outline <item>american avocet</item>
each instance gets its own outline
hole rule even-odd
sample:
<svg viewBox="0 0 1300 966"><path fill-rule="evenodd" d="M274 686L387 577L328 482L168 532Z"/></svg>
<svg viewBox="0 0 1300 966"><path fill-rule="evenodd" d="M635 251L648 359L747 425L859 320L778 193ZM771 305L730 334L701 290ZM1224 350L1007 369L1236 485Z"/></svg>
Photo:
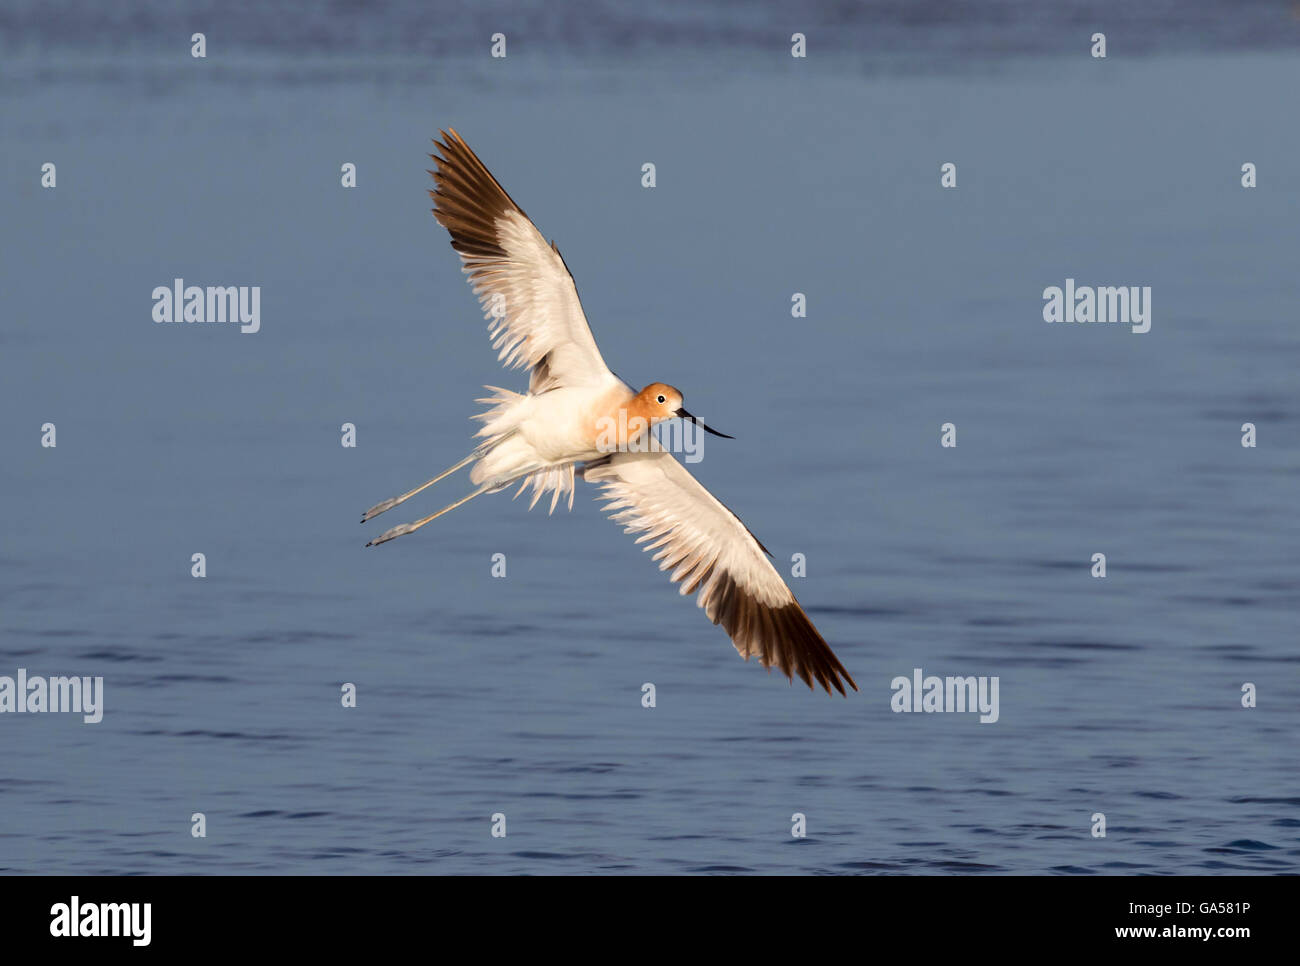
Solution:
<svg viewBox="0 0 1300 966"><path fill-rule="evenodd" d="M587 323L573 280L557 248L547 241L453 128L436 141L434 216L446 229L484 309L499 360L509 368L528 367L530 378L527 395L493 387L478 436L486 439L465 458L417 488L373 506L362 516L363 523L473 462L470 477L477 489L428 517L387 530L367 547L410 533L484 492L496 492L522 480L519 492L533 485L532 508L545 491L552 491L551 512L565 492L572 509L575 475L601 485L605 508L649 549L685 595L698 591L698 604L715 624L721 624L743 658L756 655L762 665L844 694L843 682L858 688L768 559L770 555L736 515L715 498L649 432L650 426L679 417L721 437L683 409L681 391L658 381L637 392L608 370ZM610 446L609 427L627 427Z"/></svg>

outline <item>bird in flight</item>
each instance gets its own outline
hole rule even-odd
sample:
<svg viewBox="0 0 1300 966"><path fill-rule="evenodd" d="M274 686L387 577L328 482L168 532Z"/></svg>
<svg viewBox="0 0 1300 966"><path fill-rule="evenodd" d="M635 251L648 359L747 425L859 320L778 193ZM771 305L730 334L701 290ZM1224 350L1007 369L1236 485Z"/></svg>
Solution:
<svg viewBox="0 0 1300 966"><path fill-rule="evenodd" d="M418 521L393 527L366 544L375 546L415 531L475 497L521 483L518 494L533 486L532 506L551 491L551 512L565 493L571 510L576 476L601 486L605 510L651 551L683 595L694 594L709 620L722 626L743 658L756 657L763 666L843 694L854 682L767 557L771 555L733 512L714 497L649 431L655 425L678 417L721 437L685 410L680 390L657 381L637 391L613 374L604 362L585 317L573 279L557 248L545 238L453 128L435 139L433 215L448 232L488 322L489 336L503 366L530 370L527 394L491 387L478 434L484 441L463 459L415 489L375 505L361 517L364 523L472 463L470 478L477 488L452 504Z"/></svg>

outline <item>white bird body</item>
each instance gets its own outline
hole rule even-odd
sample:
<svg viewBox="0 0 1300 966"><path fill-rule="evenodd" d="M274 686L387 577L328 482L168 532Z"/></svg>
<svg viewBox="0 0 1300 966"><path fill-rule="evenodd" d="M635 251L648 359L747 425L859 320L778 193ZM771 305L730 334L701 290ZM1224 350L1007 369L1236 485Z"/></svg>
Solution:
<svg viewBox="0 0 1300 966"><path fill-rule="evenodd" d="M650 550L684 594L695 593L708 618L724 627L742 657L757 656L762 665L845 694L844 683L858 689L768 559L767 551L733 512L711 495L651 434L652 426L674 417L698 421L682 408L682 393L663 383L652 383L638 392L614 375L604 363L586 320L571 275L554 245L549 243L454 130L443 134L435 160L434 216L448 231L485 313L498 358L509 368L527 367L531 374L526 395L491 386L478 436L484 441L464 459L414 490L371 507L362 518L367 521L471 463L470 479L478 487L468 495L422 520L392 528L367 545L380 544L414 531L477 496L522 481L519 492L533 486L532 506L551 491L551 512L565 493L572 508L576 475L602 486L607 511Z"/></svg>
<svg viewBox="0 0 1300 966"><path fill-rule="evenodd" d="M486 423L477 435L487 438L489 448L476 462L470 474L473 483L489 486L488 493L508 485L522 476L521 493L531 484L534 488L533 506L548 490L553 492L551 512L566 491L572 508L574 468L577 463L595 461L608 453L600 447L604 431L612 422L615 426L637 393L611 374L604 386L557 387L541 394L519 394L490 386L496 395L479 401L495 405L477 417Z"/></svg>
<svg viewBox="0 0 1300 966"><path fill-rule="evenodd" d="M523 452L526 448L533 463L557 463L594 459L601 455L598 445L602 420L617 419L618 409L626 409L636 393L619 380L616 385L604 387L559 387L542 394L516 395L504 405L489 411L483 428L477 435L492 438L514 431L516 435L499 449L504 450L512 446ZM495 458L495 451L480 461L479 466ZM500 475L498 470L492 469L490 475ZM527 465L528 459L523 459L520 465Z"/></svg>

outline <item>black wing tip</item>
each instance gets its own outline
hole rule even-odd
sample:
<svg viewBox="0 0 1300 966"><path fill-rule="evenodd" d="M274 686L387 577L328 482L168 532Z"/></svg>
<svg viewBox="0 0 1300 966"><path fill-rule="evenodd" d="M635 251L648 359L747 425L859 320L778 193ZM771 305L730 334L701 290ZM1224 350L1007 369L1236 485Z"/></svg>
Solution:
<svg viewBox="0 0 1300 966"><path fill-rule="evenodd" d="M772 649L777 652L782 670L793 679L788 666L809 686L810 690L816 690L814 679L831 697L836 692L847 699L846 682L855 693L859 691L857 684L796 600L771 612L776 632L772 639Z"/></svg>
<svg viewBox="0 0 1300 966"><path fill-rule="evenodd" d="M496 226L497 218L513 210L526 219L528 217L453 127L439 132L443 140L433 139L438 152L429 156L435 163L435 169L426 169L435 182L435 188L428 193L434 202L433 216L451 235L453 246L463 257L480 259L503 259L509 256L501 245Z"/></svg>
<svg viewBox="0 0 1300 966"><path fill-rule="evenodd" d="M440 132L444 140L432 139L439 152L428 156L435 162L436 171L429 172L439 183L439 193L446 195L441 189L445 179L467 182L463 187L478 189L480 194L492 195L504 200L507 206L527 216L479 157L453 127Z"/></svg>
<svg viewBox="0 0 1300 966"><path fill-rule="evenodd" d="M745 593L737 581L724 571L718 578L722 582L715 590L712 600L718 602L709 618L722 626L744 656L757 655L760 664L770 671L775 666L793 683L796 675L814 692L818 684L830 695L839 694L847 699L846 682L854 692L860 691L857 685L796 599L778 606L764 606Z"/></svg>

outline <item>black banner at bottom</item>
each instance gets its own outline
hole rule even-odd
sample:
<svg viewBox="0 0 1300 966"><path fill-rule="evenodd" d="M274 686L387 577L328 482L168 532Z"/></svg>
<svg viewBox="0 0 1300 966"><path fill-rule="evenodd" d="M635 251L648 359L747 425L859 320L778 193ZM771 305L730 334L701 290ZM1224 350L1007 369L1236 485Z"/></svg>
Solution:
<svg viewBox="0 0 1300 966"><path fill-rule="evenodd" d="M656 947L679 936L737 947L771 943L773 931L792 942L853 939L866 954L894 948L915 953L1041 950L1045 941L1073 950L1189 951L1197 947L1229 956L1260 941L1278 943L1287 937L1295 879L1283 877L994 877L874 877L838 882L822 879L709 882L682 878L616 879L599 886L583 877L554 881L471 878L227 877L112 878L12 877L0 880L0 923L7 952L26 950L82 955L116 950L118 954L265 951L283 949L296 955L368 952L450 934L491 944L494 953L513 940L537 952L539 942L562 943L573 952L612 954L611 941Z"/></svg>

